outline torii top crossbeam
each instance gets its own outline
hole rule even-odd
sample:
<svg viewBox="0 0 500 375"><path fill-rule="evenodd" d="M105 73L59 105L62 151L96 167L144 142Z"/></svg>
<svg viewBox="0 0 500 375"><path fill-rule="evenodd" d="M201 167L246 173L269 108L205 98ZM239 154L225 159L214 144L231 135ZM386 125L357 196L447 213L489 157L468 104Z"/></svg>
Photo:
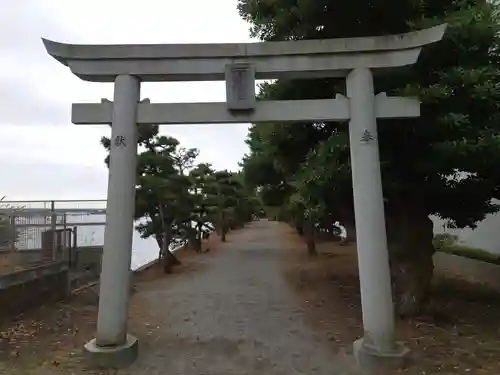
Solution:
<svg viewBox="0 0 500 375"><path fill-rule="evenodd" d="M255 67L255 79L333 77L346 76L349 70L360 67L374 69L400 67L415 63L422 47L441 40L447 25L440 25L428 29L397 35L355 38L230 44L156 44L124 45L87 45L65 44L43 39L47 52L53 57L70 68L72 72L83 80L98 82L113 82L117 75L124 74L136 76L145 82L160 81L216 81L225 79L225 67L229 64L250 63Z"/></svg>

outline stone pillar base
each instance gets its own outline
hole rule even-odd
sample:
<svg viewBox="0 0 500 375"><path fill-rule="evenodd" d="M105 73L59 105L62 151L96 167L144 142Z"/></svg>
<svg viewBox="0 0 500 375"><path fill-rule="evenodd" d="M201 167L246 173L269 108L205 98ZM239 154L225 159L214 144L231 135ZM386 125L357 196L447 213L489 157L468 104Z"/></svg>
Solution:
<svg viewBox="0 0 500 375"><path fill-rule="evenodd" d="M84 345L84 354L87 361L93 366L103 368L115 368L115 369L127 367L133 363L138 358L138 339L131 335L127 335L126 343L120 346L112 347L100 347L96 345L96 338Z"/></svg>
<svg viewBox="0 0 500 375"><path fill-rule="evenodd" d="M385 374L390 370L402 368L406 367L410 359L410 350L402 345L397 344L394 350L390 352L379 352L364 344L364 339L362 338L353 342L353 351L354 357L358 366L361 370L371 374Z"/></svg>

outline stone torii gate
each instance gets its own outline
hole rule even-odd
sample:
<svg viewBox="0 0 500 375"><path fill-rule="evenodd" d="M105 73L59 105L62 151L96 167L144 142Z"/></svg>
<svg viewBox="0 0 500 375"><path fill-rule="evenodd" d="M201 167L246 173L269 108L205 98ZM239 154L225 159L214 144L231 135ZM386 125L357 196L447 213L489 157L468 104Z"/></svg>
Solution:
<svg viewBox="0 0 500 375"><path fill-rule="evenodd" d="M114 102L104 100L99 104L72 104L72 122L76 124L112 124L106 227L100 289L100 296L96 338L84 346L87 353L97 364L114 367L131 363L138 355L138 340L127 333L127 325L137 152L137 124L247 123L297 121L349 121L350 143L359 271L363 315L364 337L354 343L355 356L361 366L385 363L400 363L408 351L394 342L394 317L381 181L376 118L410 118L420 116L420 102L414 98L388 97L383 93L375 95L372 72L411 65L416 62L423 46L441 40L447 25L440 26L400 35L359 38L232 44L107 45L72 45L43 40L48 53L83 80L95 82L114 82ZM255 101L255 79L291 78L347 77L347 95L324 100L277 101ZM140 82L181 81L219 81L226 80L227 101L220 103L152 103L140 100Z"/></svg>

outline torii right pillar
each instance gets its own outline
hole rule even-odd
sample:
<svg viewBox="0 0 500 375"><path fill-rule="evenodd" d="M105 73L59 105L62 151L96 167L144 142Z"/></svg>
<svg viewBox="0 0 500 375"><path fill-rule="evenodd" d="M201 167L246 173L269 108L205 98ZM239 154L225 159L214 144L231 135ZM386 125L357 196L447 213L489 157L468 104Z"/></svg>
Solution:
<svg viewBox="0 0 500 375"><path fill-rule="evenodd" d="M373 77L372 72L366 68L356 68L350 72L347 78L347 93L350 105L350 115L349 130L356 232L364 337L354 342L354 355L360 367L373 370L378 368L399 367L403 365L409 354L409 350L394 343L394 310L393 306L384 210L377 131Z"/></svg>

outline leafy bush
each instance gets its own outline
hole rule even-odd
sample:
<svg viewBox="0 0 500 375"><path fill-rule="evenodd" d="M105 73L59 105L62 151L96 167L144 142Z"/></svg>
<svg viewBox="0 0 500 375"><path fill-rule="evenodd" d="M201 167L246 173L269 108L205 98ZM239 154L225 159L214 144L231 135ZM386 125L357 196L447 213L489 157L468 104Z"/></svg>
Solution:
<svg viewBox="0 0 500 375"><path fill-rule="evenodd" d="M434 235L433 242L434 248L439 251L440 250L446 247L450 247L455 245L456 244L458 240L458 236L447 233L440 233L442 234L438 234Z"/></svg>

